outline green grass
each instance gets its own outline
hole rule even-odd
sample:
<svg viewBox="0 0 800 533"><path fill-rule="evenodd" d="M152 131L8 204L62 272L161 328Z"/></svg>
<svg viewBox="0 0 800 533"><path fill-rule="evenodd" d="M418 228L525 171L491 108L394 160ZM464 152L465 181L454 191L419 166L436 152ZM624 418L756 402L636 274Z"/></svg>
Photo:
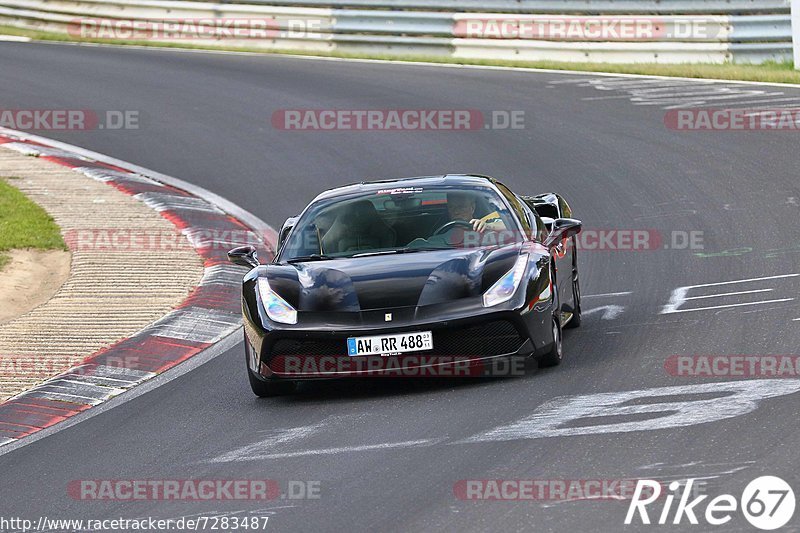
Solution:
<svg viewBox="0 0 800 533"><path fill-rule="evenodd" d="M50 216L39 206L30 200L21 191L0 179L0 268L10 260L9 254L5 253L16 249L31 248L47 250L55 249L62 250L67 249L58 227Z"/></svg>
<svg viewBox="0 0 800 533"><path fill-rule="evenodd" d="M228 47L223 46L212 48L218 50L250 52L267 54L304 55L361 59L382 59L400 61L421 61L437 63L514 67L523 68L652 75L679 77L800 84L800 71L794 70L793 62L770 62L760 65L726 63L722 64L670 64L648 63L623 64L607 63L574 63L570 62L463 59L449 57L421 56L398 56L386 54L356 54L341 52L332 53L284 50L266 50L255 47ZM184 42L157 43L150 41L134 41L99 39L81 39L65 34L32 30L0 25L0 34L24 36L37 40L68 42L81 42L191 49L213 49L208 47Z"/></svg>

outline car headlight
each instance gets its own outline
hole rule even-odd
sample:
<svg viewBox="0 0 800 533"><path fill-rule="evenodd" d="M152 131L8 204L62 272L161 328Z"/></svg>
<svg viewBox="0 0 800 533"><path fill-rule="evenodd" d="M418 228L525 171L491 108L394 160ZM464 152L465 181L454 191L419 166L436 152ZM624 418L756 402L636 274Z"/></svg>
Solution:
<svg viewBox="0 0 800 533"><path fill-rule="evenodd" d="M486 307L491 307L507 301L511 299L517 290L526 270L529 257L528 254L522 254L517 259L513 268L506 273L483 294L483 305Z"/></svg>
<svg viewBox="0 0 800 533"><path fill-rule="evenodd" d="M258 278L257 283L258 293L269 318L276 322L287 324L297 324L297 311L276 293L272 290L266 278Z"/></svg>

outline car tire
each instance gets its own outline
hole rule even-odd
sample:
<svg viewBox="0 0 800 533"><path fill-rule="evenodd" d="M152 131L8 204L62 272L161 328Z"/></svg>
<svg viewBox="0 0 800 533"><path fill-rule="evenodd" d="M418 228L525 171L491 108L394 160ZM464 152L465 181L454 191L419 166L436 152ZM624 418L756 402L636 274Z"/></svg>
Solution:
<svg viewBox="0 0 800 533"><path fill-rule="evenodd" d="M252 371L248 369L248 377L251 388L254 394L259 397L273 397L291 394L296 391L297 382L288 380L272 380L268 381L258 378Z"/></svg>
<svg viewBox="0 0 800 533"><path fill-rule="evenodd" d="M539 359L539 367L551 367L559 365L563 358L563 338L561 325L559 320L554 316L552 320L554 340L550 350Z"/></svg>

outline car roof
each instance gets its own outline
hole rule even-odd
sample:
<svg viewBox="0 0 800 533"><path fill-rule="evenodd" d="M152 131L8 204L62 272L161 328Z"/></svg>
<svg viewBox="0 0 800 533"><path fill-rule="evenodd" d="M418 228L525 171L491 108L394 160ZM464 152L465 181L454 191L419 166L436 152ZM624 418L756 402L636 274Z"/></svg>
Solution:
<svg viewBox="0 0 800 533"><path fill-rule="evenodd" d="M424 176L366 181L351 184L327 190L316 197L313 201L359 192L367 192L380 190L393 187L418 187L448 185L485 186L495 183L495 179L489 176L473 174L448 174L436 176Z"/></svg>

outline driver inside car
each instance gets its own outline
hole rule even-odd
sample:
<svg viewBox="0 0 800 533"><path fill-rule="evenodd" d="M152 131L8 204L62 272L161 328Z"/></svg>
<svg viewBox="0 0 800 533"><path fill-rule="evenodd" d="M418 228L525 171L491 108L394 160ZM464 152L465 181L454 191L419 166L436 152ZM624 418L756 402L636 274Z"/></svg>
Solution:
<svg viewBox="0 0 800 533"><path fill-rule="evenodd" d="M475 196L465 193L447 193L447 208L449 221L462 221L469 222L472 226L473 230L482 233L487 230L492 231L501 231L507 228L500 218L498 212L493 212L481 218L475 218L475 211L477 206Z"/></svg>

